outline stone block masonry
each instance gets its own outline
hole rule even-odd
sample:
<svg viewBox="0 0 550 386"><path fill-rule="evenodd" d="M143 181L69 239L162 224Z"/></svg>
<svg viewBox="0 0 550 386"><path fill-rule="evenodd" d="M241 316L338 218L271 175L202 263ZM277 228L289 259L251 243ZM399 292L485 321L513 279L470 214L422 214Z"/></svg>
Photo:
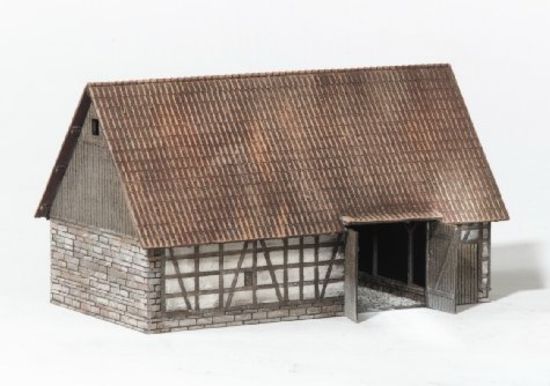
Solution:
<svg viewBox="0 0 550 386"><path fill-rule="evenodd" d="M51 224L51 299L52 303L147 333L155 333L213 327L229 326L270 322L340 316L343 310L343 297L338 297L284 305L272 304L259 305L255 308L245 307L228 311L218 310L206 310L191 314L164 314L161 310L161 294L162 264L160 258L148 256L147 251L141 248L135 238L120 235L98 228L78 225L52 219Z"/></svg>
<svg viewBox="0 0 550 386"><path fill-rule="evenodd" d="M51 220L51 302L66 307L142 331L149 331L152 317L160 306L155 304L160 287L160 263L149 259L145 250L140 247L135 239L110 233L100 229L75 225L59 221Z"/></svg>

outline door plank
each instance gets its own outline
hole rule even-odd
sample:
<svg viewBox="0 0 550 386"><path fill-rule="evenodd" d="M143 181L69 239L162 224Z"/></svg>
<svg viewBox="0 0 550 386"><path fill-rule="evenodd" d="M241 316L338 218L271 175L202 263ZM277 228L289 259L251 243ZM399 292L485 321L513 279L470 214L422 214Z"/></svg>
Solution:
<svg viewBox="0 0 550 386"><path fill-rule="evenodd" d="M446 312L455 313L457 301L457 260L460 231L458 226L451 224L445 224L438 222L434 222L430 224L429 248L427 259L426 284L426 301L427 307Z"/></svg>

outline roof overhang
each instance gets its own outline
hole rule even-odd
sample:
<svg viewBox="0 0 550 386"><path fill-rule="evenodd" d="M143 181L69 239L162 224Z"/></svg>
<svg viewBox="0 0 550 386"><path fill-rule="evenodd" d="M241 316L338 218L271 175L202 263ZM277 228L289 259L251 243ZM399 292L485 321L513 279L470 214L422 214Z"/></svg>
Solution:
<svg viewBox="0 0 550 386"><path fill-rule="evenodd" d="M344 226L380 223L402 222L417 221L427 221L440 220L444 217L438 211L418 211L412 212L389 213L379 214L381 213L358 216L343 216L339 218Z"/></svg>

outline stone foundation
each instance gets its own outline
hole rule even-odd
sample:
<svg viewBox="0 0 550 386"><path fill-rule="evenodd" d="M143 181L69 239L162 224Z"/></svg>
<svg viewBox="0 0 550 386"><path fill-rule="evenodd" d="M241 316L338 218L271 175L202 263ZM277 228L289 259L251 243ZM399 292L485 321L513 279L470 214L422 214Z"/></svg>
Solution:
<svg viewBox="0 0 550 386"><path fill-rule="evenodd" d="M212 327L222 327L266 323L283 321L301 320L343 316L343 298L326 300L320 302L305 304L296 304L284 306L265 306L225 312L206 312L184 316L180 319L174 316L159 319L152 322L152 328L149 332L159 333L184 330L191 330Z"/></svg>

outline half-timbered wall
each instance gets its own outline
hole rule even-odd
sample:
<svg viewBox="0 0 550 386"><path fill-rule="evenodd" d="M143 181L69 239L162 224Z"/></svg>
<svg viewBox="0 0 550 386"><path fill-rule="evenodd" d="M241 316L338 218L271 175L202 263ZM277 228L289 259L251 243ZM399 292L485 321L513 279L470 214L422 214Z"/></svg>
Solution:
<svg viewBox="0 0 550 386"><path fill-rule="evenodd" d="M193 314L207 310L228 310L272 304L283 305L341 297L343 293L343 265L342 244L341 235L321 235L279 239L260 240L220 244L214 244L166 249L161 252L163 256L162 306L166 313L181 312Z"/></svg>

